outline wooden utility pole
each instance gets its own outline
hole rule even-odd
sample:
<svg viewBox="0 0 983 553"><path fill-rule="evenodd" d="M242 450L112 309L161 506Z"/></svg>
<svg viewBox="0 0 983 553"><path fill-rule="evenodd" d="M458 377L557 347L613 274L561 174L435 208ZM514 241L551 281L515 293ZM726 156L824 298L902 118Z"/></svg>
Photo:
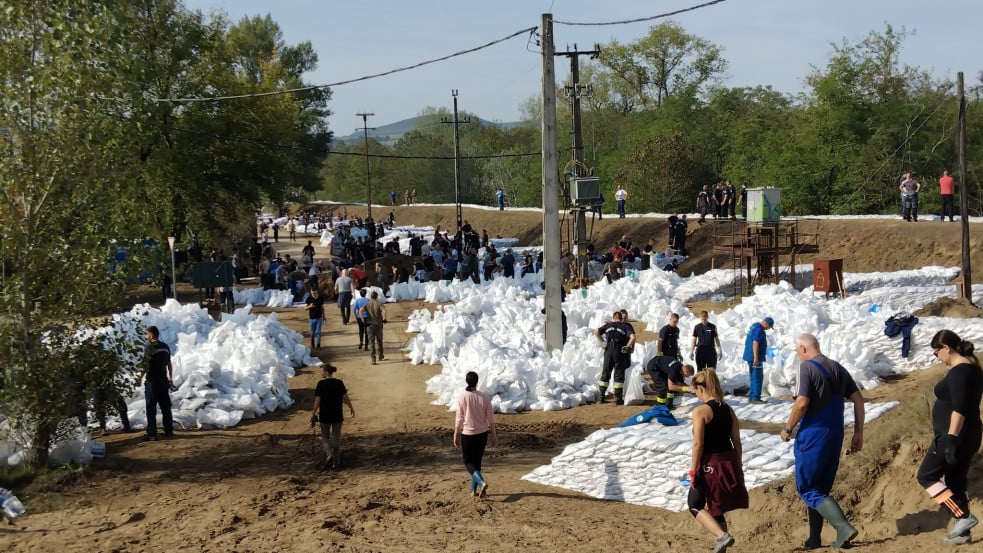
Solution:
<svg viewBox="0 0 983 553"><path fill-rule="evenodd" d="M370 116L374 116L374 113L367 113L364 112L355 114L363 119L363 126L361 130L363 130L364 144L365 171L366 187L367 218L372 218L372 203L371 196L370 173L368 145L368 139L367 130L376 130L373 128L371 129L367 127L367 118Z"/></svg>
<svg viewBox="0 0 983 553"><path fill-rule="evenodd" d="M967 177L965 150L965 121L966 107L964 91L964 75L960 71L957 75L957 91L958 105L957 128L957 154L959 170L960 205L961 227L962 232L961 259L962 264L960 297L967 299L972 305L972 283L970 249Z"/></svg>
<svg viewBox="0 0 983 553"><path fill-rule="evenodd" d="M452 123L454 127L454 182L457 230L460 231L462 227L462 210L460 188L460 163L459 140L459 123L471 123L470 116L464 120L460 120L458 116L458 104L457 99L458 93L458 89L452 89L453 103L453 112L454 116L453 120L449 120L445 117L441 119L441 123Z"/></svg>
<svg viewBox="0 0 983 553"><path fill-rule="evenodd" d="M545 290L545 348L550 351L562 348L562 276L560 272L559 182L558 175L557 147L556 86L555 82L553 21L551 14L541 14L542 71L542 186L543 208L543 243Z"/></svg>

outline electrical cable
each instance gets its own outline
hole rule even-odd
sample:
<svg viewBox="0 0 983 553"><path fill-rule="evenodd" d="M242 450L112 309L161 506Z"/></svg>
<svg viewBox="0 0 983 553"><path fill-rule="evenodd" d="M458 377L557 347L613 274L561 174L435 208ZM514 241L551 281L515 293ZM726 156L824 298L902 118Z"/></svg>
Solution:
<svg viewBox="0 0 983 553"><path fill-rule="evenodd" d="M167 98L154 98L153 102L164 103L187 103L213 101L220 101L271 96L295 93L348 84L368 80L401 72L471 53L484 49L526 33L534 34L538 27L534 26L517 31L509 35L476 47L471 48L440 57L420 62L412 65L401 67L378 73L332 83L256 93L223 96L201 97Z"/></svg>
<svg viewBox="0 0 983 553"><path fill-rule="evenodd" d="M916 133L945 105L953 99L947 98L938 104L938 106L912 131L907 134L904 141L888 156L887 156L882 164L870 174L861 187L869 184L872 180L899 151L907 145L915 133ZM915 121L924 109L921 109L912 121L912 123Z"/></svg>
<svg viewBox="0 0 983 553"><path fill-rule="evenodd" d="M597 26L618 25L649 21L664 18L699 9L721 3L727 0L712 0L698 5L697 5L653 16L646 17L627 20L604 22L582 22L554 21L554 24L573 26Z"/></svg>

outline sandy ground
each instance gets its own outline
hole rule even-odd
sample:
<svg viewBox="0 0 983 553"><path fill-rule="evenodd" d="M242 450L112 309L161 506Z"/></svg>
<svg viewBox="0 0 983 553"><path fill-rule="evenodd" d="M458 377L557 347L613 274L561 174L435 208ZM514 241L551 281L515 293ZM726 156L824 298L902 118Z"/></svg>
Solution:
<svg viewBox="0 0 983 553"><path fill-rule="evenodd" d="M388 305L390 323L385 330L386 360L373 367L366 353L358 350L356 326L342 326L337 310L329 309L321 358L338 365L356 409L356 417L346 421L343 432L343 469L325 472L316 468L324 453L308 422L319 368L302 366L290 384L295 406L227 430L179 430L172 440L144 443L140 433L107 435L107 454L86 470L19 492L30 513L11 526L0 526L0 550L10 552L85 551L127 552L192 551L227 552L415 552L451 550L462 552L655 550L708 551L712 541L687 514L602 500L519 480L524 475L596 429L616 424L640 408L601 404L557 412L532 412L498 417L500 447L490 449L484 462L490 497L478 502L466 494L467 475L451 442L452 413L431 404L424 383L440 367L408 364L399 350L412 337L404 332L406 317L415 309L432 308L417 301ZM913 478L928 438L927 397L943 370L940 366L889 381L866 395L878 399L900 399L903 406L868 425L868 446L863 453L844 459L834 494L861 532L856 545L867 552L936 551L944 520ZM845 254L847 271L911 268L927 265L925 255L941 259L937 264L958 264L957 225L918 222L919 243L896 248L891 234L913 223L851 222L853 236L831 227L825 240ZM792 551L803 542L806 532L805 511L789 479L751 491L751 508L728 516L737 542L730 551ZM476 226L507 237L509 228L534 228L539 215L466 211ZM656 236L662 221L605 221L604 236L626 233ZM434 224L434 208L397 208L398 223ZM983 469L978 462L972 473L973 510L983 513ZM290 327L306 333L306 311L282 309L279 317ZM298 252L307 239L281 244L287 253ZM696 256L692 265L709 264L709 256ZM983 551L980 541L959 550ZM694 235L691 245L711 239ZM182 290L182 299L193 299L193 292ZM858 247L846 250L843 241L852 241ZM824 535L827 542L834 536L828 526ZM157 302L153 290L143 293Z"/></svg>

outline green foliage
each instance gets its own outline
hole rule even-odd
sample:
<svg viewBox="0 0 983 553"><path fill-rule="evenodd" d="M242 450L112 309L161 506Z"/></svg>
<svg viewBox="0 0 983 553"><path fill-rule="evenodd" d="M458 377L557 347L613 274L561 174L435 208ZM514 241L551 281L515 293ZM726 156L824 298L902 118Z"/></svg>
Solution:
<svg viewBox="0 0 983 553"><path fill-rule="evenodd" d="M242 95L303 86L302 73L315 68L318 59L309 43L286 45L278 26L268 17L247 19L231 27L225 19L186 11L177 0L81 3L69 0L6 2L0 6L0 141L0 224L5 231L0 244L0 414L13 428L31 434L34 460L42 463L63 419L75 411L73 405L96 389L126 394L128 368L119 356L76 334L92 324L91 317L114 306L130 269L108 272L108 261L117 243L151 235L162 244L167 234L193 235L204 247L243 243L254 233L256 207L320 187L319 173L330 137L325 121L330 92L321 89L293 94L243 98L237 101L177 103L159 99L220 95ZM160 252L131 250L130 264L143 265ZM120 342L119 348L139 347L131 339Z"/></svg>
<svg viewBox="0 0 983 553"><path fill-rule="evenodd" d="M120 95L121 68L113 62L125 57L121 45L113 41L118 23L115 13L99 3L82 9L73 1L15 3L0 11L0 23L6 47L0 53L0 124L9 154L0 158L0 222L5 231L0 247L4 268L0 296L0 413L11 428L32 434L33 461L44 462L50 442L57 437L60 421L70 412L69 401L76 375L99 363L103 371L122 371L121 360L106 360L101 349L79 341L72 330L82 328L86 317L110 304L120 285L107 270L107 255L112 251L109 237L129 234L134 229L135 213L115 209L120 199L129 196L120 161L125 158L123 122L106 114L108 99Z"/></svg>

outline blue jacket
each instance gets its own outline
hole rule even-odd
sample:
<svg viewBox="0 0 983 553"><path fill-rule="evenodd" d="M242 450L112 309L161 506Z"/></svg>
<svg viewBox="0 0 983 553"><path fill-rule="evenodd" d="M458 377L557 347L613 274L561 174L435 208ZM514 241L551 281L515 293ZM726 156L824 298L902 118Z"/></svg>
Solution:
<svg viewBox="0 0 983 553"><path fill-rule="evenodd" d="M758 359L759 363L763 363L767 347L767 339L765 331L760 322L754 322L751 326L746 337L743 359L750 363L754 361L753 342L755 341L759 342L758 351L759 352Z"/></svg>

